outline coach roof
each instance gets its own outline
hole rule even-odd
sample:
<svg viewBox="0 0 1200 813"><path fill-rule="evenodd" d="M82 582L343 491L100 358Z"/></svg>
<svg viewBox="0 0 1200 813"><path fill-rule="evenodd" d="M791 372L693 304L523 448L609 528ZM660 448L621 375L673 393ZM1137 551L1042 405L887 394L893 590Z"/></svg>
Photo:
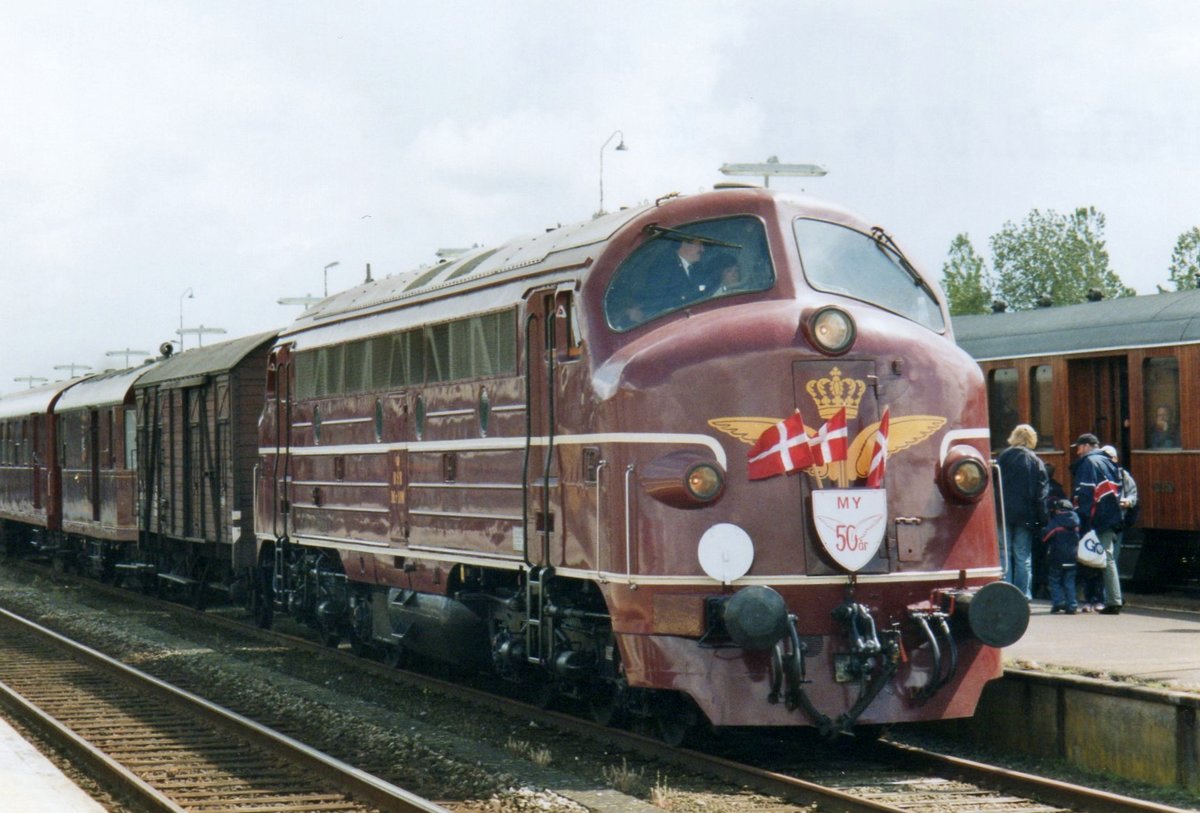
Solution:
<svg viewBox="0 0 1200 813"><path fill-rule="evenodd" d="M226 371L234 367L259 346L274 339L278 332L273 330L187 351L162 361L149 373L137 381L138 389L146 386L195 378Z"/></svg>
<svg viewBox="0 0 1200 813"><path fill-rule="evenodd" d="M1013 312L953 317L953 330L957 343L978 361L1087 352L1096 350L1200 343L1200 289Z"/></svg>
<svg viewBox="0 0 1200 813"><path fill-rule="evenodd" d="M72 409L83 407L98 407L124 403L137 378L152 369L151 364L138 367L106 372L88 377L66 391L55 405L55 412L59 413Z"/></svg>

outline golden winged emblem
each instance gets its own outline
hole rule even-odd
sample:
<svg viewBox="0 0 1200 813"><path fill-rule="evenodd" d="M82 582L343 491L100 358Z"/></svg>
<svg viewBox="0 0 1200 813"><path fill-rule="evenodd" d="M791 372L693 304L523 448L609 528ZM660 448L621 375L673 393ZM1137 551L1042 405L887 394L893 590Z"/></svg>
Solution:
<svg viewBox="0 0 1200 813"><path fill-rule="evenodd" d="M867 477L874 448L874 437L879 425L877 420L862 429L849 445L846 462L834 462L806 469L817 479L833 478L843 488L852 480ZM889 421L888 456L893 456L927 439L947 422L945 417L930 415L912 415L908 416L892 416ZM752 446L766 429L777 423L782 419L765 417L722 417L708 420L710 426ZM806 426L807 433L814 438L817 434L816 430Z"/></svg>

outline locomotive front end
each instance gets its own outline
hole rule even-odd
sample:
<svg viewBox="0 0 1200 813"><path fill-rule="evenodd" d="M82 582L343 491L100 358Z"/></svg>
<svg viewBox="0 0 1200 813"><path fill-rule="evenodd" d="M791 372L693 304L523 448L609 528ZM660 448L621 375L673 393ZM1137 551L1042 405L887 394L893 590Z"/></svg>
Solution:
<svg viewBox="0 0 1200 813"><path fill-rule="evenodd" d="M683 692L714 725L810 725L833 734L856 726L970 715L986 682L1001 673L999 649L1019 639L1028 621L1028 603L1001 576L990 481L983 381L977 367L953 343L940 293L912 266L888 235L844 212L758 192L717 192L650 213L605 280L603 319L613 336L595 376L609 428L653 427L682 445L614 445L606 465L624 476L614 507L623 519L602 534L625 572L604 586L620 663L612 668L628 686ZM688 274L679 291L660 293L676 263Z"/></svg>

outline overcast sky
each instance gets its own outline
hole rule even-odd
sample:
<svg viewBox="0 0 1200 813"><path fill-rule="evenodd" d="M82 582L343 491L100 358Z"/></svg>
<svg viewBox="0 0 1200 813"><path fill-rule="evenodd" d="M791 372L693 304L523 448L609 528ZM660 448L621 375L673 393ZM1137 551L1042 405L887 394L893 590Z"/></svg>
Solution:
<svg viewBox="0 0 1200 813"><path fill-rule="evenodd" d="M1091 204L1107 216L1107 243L1114 270L1142 294L1164 284L1175 239L1200 221L1200 4L1107 2L800 2L576 2L438 3L176 0L117 2L5 2L0 10L0 282L0 392L22 388L17 376L64 377L57 364L113 365L110 349L155 350L182 326L223 327L230 338L282 326L301 309L277 304L278 298L322 293L325 264L330 292L362 282L367 261L377 277L433 262L437 248L488 244L590 216L599 206L600 146L619 128L630 150L603 154L606 208L719 183L721 163L779 160L826 166L824 179L776 179L773 187L818 194L887 227L919 264L939 278L951 239L962 231L989 258L988 237L1036 208L1065 212Z"/></svg>

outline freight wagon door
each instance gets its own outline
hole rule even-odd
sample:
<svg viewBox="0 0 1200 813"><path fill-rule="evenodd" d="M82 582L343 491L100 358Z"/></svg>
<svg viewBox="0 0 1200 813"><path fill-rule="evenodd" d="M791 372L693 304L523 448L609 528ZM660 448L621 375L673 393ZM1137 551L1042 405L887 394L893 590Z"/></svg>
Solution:
<svg viewBox="0 0 1200 813"><path fill-rule="evenodd" d="M555 566L563 559L563 530L566 526L563 510L560 454L556 446L556 436L560 427L557 383L562 356L568 350L566 336L567 313L560 307L559 297L565 295L552 289L536 291L528 298L523 327L522 348L529 421L523 470L525 555L530 564Z"/></svg>

